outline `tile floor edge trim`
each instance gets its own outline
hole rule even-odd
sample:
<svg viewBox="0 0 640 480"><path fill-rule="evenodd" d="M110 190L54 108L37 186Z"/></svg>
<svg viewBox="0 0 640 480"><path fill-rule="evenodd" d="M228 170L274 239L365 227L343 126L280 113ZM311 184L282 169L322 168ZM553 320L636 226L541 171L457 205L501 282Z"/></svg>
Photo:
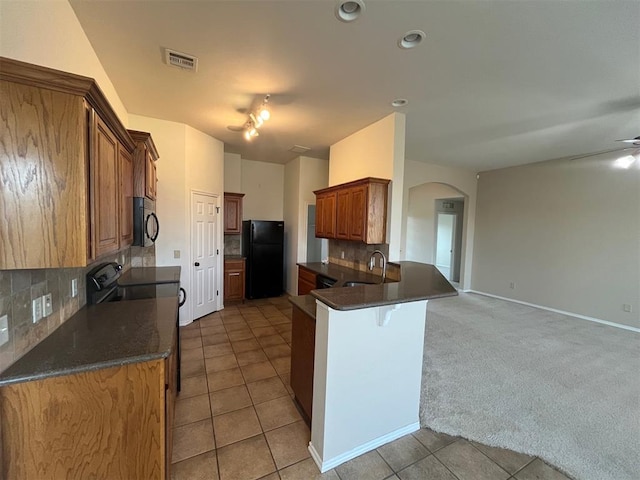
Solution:
<svg viewBox="0 0 640 480"><path fill-rule="evenodd" d="M506 301L520 304L548 311L565 315L579 319L602 324L616 328L627 330L640 333L640 328L635 327L619 323L609 321L587 316L572 312L556 309L554 308L536 304L509 298L471 289L467 290L464 290L463 293L471 293L494 298Z"/></svg>
<svg viewBox="0 0 640 480"><path fill-rule="evenodd" d="M350 460L406 435L414 432L420 429L419 421L406 426L379 437L370 441L351 450L341 454L328 460L323 461L312 442L310 440L308 449L314 461L322 474Z"/></svg>

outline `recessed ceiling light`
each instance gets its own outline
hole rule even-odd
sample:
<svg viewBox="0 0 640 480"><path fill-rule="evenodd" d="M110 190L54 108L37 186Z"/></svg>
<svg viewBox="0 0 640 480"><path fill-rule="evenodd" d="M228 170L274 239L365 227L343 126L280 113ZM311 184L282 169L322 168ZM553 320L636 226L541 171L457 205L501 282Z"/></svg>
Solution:
<svg viewBox="0 0 640 480"><path fill-rule="evenodd" d="M342 0L339 0L336 5L335 14L338 19L343 22L351 22L357 19L364 10L365 6L363 0L350 0L346 1Z"/></svg>
<svg viewBox="0 0 640 480"><path fill-rule="evenodd" d="M401 98L399 98L392 101L391 104L394 107L403 107L407 105L409 103L407 99Z"/></svg>
<svg viewBox="0 0 640 480"><path fill-rule="evenodd" d="M424 32L420 30L411 30L403 35L398 42L398 46L403 49L408 49L413 48L419 45L426 36Z"/></svg>

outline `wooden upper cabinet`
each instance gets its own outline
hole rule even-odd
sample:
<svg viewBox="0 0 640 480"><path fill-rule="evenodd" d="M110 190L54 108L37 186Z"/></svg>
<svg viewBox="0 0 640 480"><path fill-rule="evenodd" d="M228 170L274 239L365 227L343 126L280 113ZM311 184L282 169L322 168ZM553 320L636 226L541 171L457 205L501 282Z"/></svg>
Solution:
<svg viewBox="0 0 640 480"><path fill-rule="evenodd" d="M127 150L120 146L119 154L120 182L120 248L130 246L133 242L133 156Z"/></svg>
<svg viewBox="0 0 640 480"><path fill-rule="evenodd" d="M157 192L157 170L156 163L159 158L157 150L150 133L132 130L128 131L135 144L135 148L133 160L134 172L134 197L146 197L152 200L156 200Z"/></svg>
<svg viewBox="0 0 640 480"><path fill-rule="evenodd" d="M321 194L318 194L316 200L316 237L327 238L336 238L336 206L337 198L335 190Z"/></svg>
<svg viewBox="0 0 640 480"><path fill-rule="evenodd" d="M132 153L135 145L93 79L0 57L0 143L4 151L0 157L0 168L3 173L3 184L0 190L0 208L4 213L4 221L0 223L0 270L48 268L83 267L100 256L117 250L121 247L122 221L121 198L123 185L120 180L120 152Z"/></svg>
<svg viewBox="0 0 640 480"><path fill-rule="evenodd" d="M242 221L243 215L242 210L244 194L225 192L224 195L224 234L240 234L242 231Z"/></svg>
<svg viewBox="0 0 640 480"><path fill-rule="evenodd" d="M369 244L380 244L386 242L386 220L388 189L389 179L366 178L356 181L331 187L314 192L316 196L316 237L359 241Z"/></svg>

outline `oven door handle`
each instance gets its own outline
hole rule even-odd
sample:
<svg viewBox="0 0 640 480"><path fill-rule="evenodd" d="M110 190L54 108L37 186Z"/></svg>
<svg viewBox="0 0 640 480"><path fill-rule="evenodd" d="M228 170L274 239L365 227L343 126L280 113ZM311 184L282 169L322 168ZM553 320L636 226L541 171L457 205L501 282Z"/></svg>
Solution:
<svg viewBox="0 0 640 480"><path fill-rule="evenodd" d="M187 296L186 292L184 288L180 287L179 291L182 295L182 299L179 302L179 306L181 307L186 302Z"/></svg>

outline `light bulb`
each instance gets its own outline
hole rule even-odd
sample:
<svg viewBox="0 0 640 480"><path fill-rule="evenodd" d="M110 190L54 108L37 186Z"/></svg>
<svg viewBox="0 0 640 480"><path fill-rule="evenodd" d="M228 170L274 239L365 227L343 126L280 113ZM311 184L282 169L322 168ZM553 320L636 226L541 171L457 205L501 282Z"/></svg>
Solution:
<svg viewBox="0 0 640 480"><path fill-rule="evenodd" d="M636 160L635 156L631 155L627 155L619 158L614 162L614 166L618 168L629 169L632 165Z"/></svg>
<svg viewBox="0 0 640 480"><path fill-rule="evenodd" d="M255 128L259 128L261 127L263 123L263 119L260 116L256 117L252 112L250 115L250 119L251 119L253 124Z"/></svg>
<svg viewBox="0 0 640 480"><path fill-rule="evenodd" d="M244 136L247 141L250 141L252 137L249 130L248 129L244 131Z"/></svg>
<svg viewBox="0 0 640 480"><path fill-rule="evenodd" d="M259 118L260 118L264 121L266 121L270 119L270 114L269 110L265 107L263 107L259 113Z"/></svg>

